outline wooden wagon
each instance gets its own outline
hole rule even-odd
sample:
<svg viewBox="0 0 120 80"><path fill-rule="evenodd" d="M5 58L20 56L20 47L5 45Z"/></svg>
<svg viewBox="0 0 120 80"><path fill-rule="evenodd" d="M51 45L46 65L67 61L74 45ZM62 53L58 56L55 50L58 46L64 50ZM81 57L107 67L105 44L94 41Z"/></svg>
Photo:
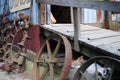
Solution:
<svg viewBox="0 0 120 80"><path fill-rule="evenodd" d="M28 65L33 65L32 70L33 68L32 75L32 80L80 80L82 79L89 80L92 78L84 76L86 73L87 68L94 64L95 72L95 80L99 80L102 79L98 77L102 77L107 80L119 80L120 78L115 76L118 75L120 70L118 67L120 66L120 56L119 41L120 33L111 31L109 30L98 28L92 26L84 25L80 23L80 16L81 18L80 12L80 8L85 8L96 9L105 10L106 16L105 21L109 23L109 11L118 12L120 12L120 2L104 1L88 0L40 0L36 0L38 4L39 10L39 18L41 30L40 38L41 37L43 43L39 52L35 55L36 54L31 54L31 52L26 52L26 49L22 46L24 46L24 41L28 38L26 37L25 36L19 44L21 48L17 48L17 51L16 50L16 48L12 46L13 47L10 48L17 52L20 51L21 52L27 54L21 54L19 55L23 57L22 60L23 64L25 61L25 59L27 59L26 64L29 71L31 67L28 68ZM51 19L50 21L51 16L50 5L65 6L70 7L72 11L71 12L71 16L73 20L73 24L51 24ZM81 54L86 56L91 59L89 59L82 64L77 70L71 68L72 60L72 50L76 51L79 54ZM101 76L103 75L99 73L98 68L98 64L105 69L107 75L105 76ZM43 10L43 4L47 7L45 7L45 12L41 11ZM27 35L26 30L27 29L24 29L25 34L22 35ZM44 37L48 37L45 40ZM24 67L26 65L23 65L23 69Z"/></svg>
<svg viewBox="0 0 120 80"><path fill-rule="evenodd" d="M116 67L115 69L115 66L119 66L119 46L116 45L119 45L119 38L120 34L118 32L114 32L109 30L105 30L109 28L109 24L110 20L109 18L110 16L110 12L118 12L120 11L119 8L120 3L116 1L115 2L111 1L104 1L88 0L84 1L80 0L37 0L38 5L39 9L39 15L40 27L42 28L41 32L41 36L47 36L52 33L56 33L61 34L67 37L69 40L72 46L72 48L73 50L78 52L78 54L82 53L84 55L90 58L91 59L87 61L75 72L77 73L73 74L72 80L76 80L81 78L81 77L90 65L95 64L95 67L94 67L96 71L95 75L98 76L98 77L94 77L97 79L95 80L99 80L99 78L98 78L101 74L100 75L96 64L98 64L98 63L102 65L102 67L109 68L113 69L112 70L109 75L109 79L108 77L106 80L110 79L111 80L115 80L113 79L119 80L119 77L115 78L115 72L119 71L120 70ZM104 10L105 14L105 27L106 29L97 28L92 26L86 25L80 23L80 20L82 16L80 12L81 8L85 8L94 9ZM51 15L50 6L52 5L69 7L71 11L71 18L73 22L70 24L51 24L51 18L50 13ZM53 75L55 70L51 70L51 66L49 64L50 68L50 75L52 75L51 80L55 79ZM61 78L61 76L60 75L60 80L71 79L69 78ZM43 14L43 4L46 6L44 7L45 9ZM53 39L54 40L59 42L59 40ZM90 80L89 77L88 79L84 79L86 80ZM35 77L38 74L34 74ZM74 56L74 53L73 54ZM114 64L111 64L112 63ZM66 70L67 72L67 69ZM62 73L61 74L62 76Z"/></svg>

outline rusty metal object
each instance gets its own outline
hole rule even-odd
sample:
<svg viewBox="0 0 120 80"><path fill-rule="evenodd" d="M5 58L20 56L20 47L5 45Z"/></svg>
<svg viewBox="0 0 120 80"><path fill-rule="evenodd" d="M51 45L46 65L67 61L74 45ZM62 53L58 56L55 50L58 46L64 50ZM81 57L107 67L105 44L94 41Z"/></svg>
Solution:
<svg viewBox="0 0 120 80"><path fill-rule="evenodd" d="M24 46L26 40L28 40L32 38L28 37L28 28L30 27L29 24L29 20L28 22L29 16L25 16L25 15L21 13L20 16L20 17L25 23L23 29L22 27L23 33L23 37L20 43L18 43L18 45L23 46Z"/></svg>
<svg viewBox="0 0 120 80"><path fill-rule="evenodd" d="M4 28L7 28L9 31L10 32L6 34L8 35L4 35L2 36L7 38L5 38L5 42L0 49L0 53L3 53L3 57L0 58L1 61L4 61L4 64L0 66L0 69L2 69L9 72L14 70L17 69L17 71L22 72L25 70L25 64L26 60L25 56L26 57L25 55L27 51L25 47L24 48L25 42L26 40L30 39L28 36L28 28L30 27L28 23L29 23L28 18L29 17L25 18L22 18L21 16L26 16L21 14L20 14L20 18L18 20L17 16L14 20L16 21L20 21L19 20L24 22L25 25L21 25L21 24L18 25L14 24L14 26L12 21L8 22L8 21L3 25L7 25L8 26ZM20 31L23 30L23 37L20 43L18 43L21 50L17 53L13 55L13 54L12 50L14 41L16 36L19 31ZM21 55L23 58L22 62L19 64L18 63L18 59ZM12 33L12 30L13 28L17 31L16 32L15 31L13 35ZM10 52L8 52L8 47L10 50Z"/></svg>
<svg viewBox="0 0 120 80"><path fill-rule="evenodd" d="M32 80L44 80L47 75L49 72L50 70L50 80L54 80L55 76L55 75L57 71L53 69L55 69L57 66L57 68L60 67L61 69L59 72L58 70L59 74L58 80L63 80L67 79L67 77L71 67L72 57L72 52L70 43L66 37L61 35L62 34L53 34L49 36L45 41L41 47L40 51L39 52L35 57L33 69ZM61 44L62 44L63 41L64 46L65 54L64 52L64 57L56 57L62 54L59 53L59 52ZM50 42L53 39L57 39L57 43L53 50L52 49ZM44 69L43 73L40 73L41 75L40 77L39 73L39 68L41 71L41 67L44 66L45 66L45 71ZM60 64L61 62L62 64L62 65ZM55 45L54 43L53 45Z"/></svg>
<svg viewBox="0 0 120 80"><path fill-rule="evenodd" d="M1 40L2 44L0 44L0 52L1 54L0 55L2 55L0 58L1 62L2 60L3 62L8 55L8 48L12 45L9 43L11 43L13 39L12 34L12 29L14 28L13 21L8 19L7 17L5 20L6 22L3 24L2 25L3 27L0 32L1 32L0 39L1 39L0 42Z"/></svg>
<svg viewBox="0 0 120 80"><path fill-rule="evenodd" d="M105 64L104 68L106 66L111 68L114 69L116 65L117 67L120 66L120 60L110 57L106 56L97 56L88 60L84 63L83 62L83 66L82 64L81 66L77 71L74 76L72 80L80 80L82 77L84 73L87 69L88 67L94 63L101 62L103 62L104 66ZM112 73L113 74L112 72L111 75L109 77L113 78L112 77ZM107 78L106 80L108 80ZM112 71L113 71L113 70L112 69ZM111 80L111 79L110 78L110 80ZM114 79L112 79L112 80L113 80Z"/></svg>

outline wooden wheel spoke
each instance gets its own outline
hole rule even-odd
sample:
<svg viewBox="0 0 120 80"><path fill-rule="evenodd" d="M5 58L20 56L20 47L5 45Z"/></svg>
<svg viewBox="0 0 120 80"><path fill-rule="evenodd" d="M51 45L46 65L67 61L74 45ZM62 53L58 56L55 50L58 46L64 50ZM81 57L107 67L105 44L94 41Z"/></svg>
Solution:
<svg viewBox="0 0 120 80"><path fill-rule="evenodd" d="M52 53L49 42L48 41L47 39L46 42L47 48L49 59L53 58L52 57Z"/></svg>
<svg viewBox="0 0 120 80"><path fill-rule="evenodd" d="M32 75L37 77L32 77L32 80L39 80L39 76L38 65L37 63L34 63L33 71L34 69L33 73L34 74Z"/></svg>
<svg viewBox="0 0 120 80"><path fill-rule="evenodd" d="M49 71L49 68L45 68L44 72L43 73L40 78L41 79L36 79L39 80L44 80L46 76Z"/></svg>
<svg viewBox="0 0 120 80"><path fill-rule="evenodd" d="M50 63L49 65L50 69L50 80L54 80L54 73L53 64Z"/></svg>
<svg viewBox="0 0 120 80"><path fill-rule="evenodd" d="M57 54L59 50L61 42L61 40L59 40L56 46L56 47L53 52L53 56L51 57L55 57Z"/></svg>

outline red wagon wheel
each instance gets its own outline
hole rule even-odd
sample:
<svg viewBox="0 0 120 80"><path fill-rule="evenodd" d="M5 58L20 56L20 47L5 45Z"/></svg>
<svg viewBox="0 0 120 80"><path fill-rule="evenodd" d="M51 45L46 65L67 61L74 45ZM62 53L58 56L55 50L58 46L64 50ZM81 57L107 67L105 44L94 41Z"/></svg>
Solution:
<svg viewBox="0 0 120 80"><path fill-rule="evenodd" d="M60 34L53 34L49 36L45 41L41 47L41 48L38 54L36 55L33 68L33 75L32 73L33 80L45 80L49 78L49 80L65 80L67 77L71 67L72 53L71 46L69 42L66 37L65 37ZM64 51L66 51L62 53L61 48L61 44L65 45L64 46ZM55 40L56 41L57 39L57 43L55 44L51 43L51 40ZM54 49L53 47L52 45L54 45Z"/></svg>

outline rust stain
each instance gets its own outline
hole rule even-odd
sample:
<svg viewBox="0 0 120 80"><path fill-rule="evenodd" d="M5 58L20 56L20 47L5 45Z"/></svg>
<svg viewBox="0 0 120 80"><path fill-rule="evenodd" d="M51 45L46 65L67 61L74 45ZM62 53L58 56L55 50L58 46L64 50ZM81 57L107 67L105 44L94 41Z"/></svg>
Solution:
<svg viewBox="0 0 120 80"><path fill-rule="evenodd" d="M100 21L102 16L101 10L96 10L96 13L97 21Z"/></svg>

